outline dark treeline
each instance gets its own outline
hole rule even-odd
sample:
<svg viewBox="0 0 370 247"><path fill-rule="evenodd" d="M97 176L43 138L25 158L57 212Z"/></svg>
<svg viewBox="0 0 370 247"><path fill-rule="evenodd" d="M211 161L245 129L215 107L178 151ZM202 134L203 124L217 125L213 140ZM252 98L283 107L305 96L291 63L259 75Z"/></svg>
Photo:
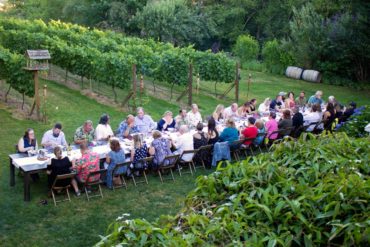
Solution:
<svg viewBox="0 0 370 247"><path fill-rule="evenodd" d="M271 72L282 73L286 65L296 65L305 68L320 70L324 75L324 81L340 84L348 84L352 81L368 81L369 77L370 51L370 30L369 26L370 6L369 1L353 0L198 0L52 0L8 0L7 10L5 14L28 19L42 19L46 21L54 18L87 26L115 30L133 36L145 38L149 37L159 41L169 42L179 46L193 45L198 49L203 50L207 49L232 51L245 62L257 59L265 61L265 69ZM247 38L256 42L258 47L256 54L237 49L237 39L241 42ZM245 37L241 35L250 35Z"/></svg>

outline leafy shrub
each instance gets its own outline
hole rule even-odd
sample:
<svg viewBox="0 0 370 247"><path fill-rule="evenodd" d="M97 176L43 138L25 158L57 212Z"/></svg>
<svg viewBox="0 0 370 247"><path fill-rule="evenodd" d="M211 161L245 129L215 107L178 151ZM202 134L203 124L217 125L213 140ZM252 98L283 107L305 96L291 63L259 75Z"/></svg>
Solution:
<svg viewBox="0 0 370 247"><path fill-rule="evenodd" d="M252 61L251 61L243 63L242 67L247 70L258 71L258 72L262 72L266 71L265 64L260 62L261 61L254 60Z"/></svg>
<svg viewBox="0 0 370 247"><path fill-rule="evenodd" d="M259 50L259 46L257 40L253 37L250 35L242 35L237 38L237 40L233 50L235 56L239 57L242 63L257 59L258 54Z"/></svg>
<svg viewBox="0 0 370 247"><path fill-rule="evenodd" d="M249 158L242 162L229 165L225 168L218 167L217 171L208 176L197 177L197 188L188 195L184 209L175 217L163 216L156 222L151 223L143 219L128 220L126 216L120 217L109 229L110 234L102 239L96 246L126 245L133 246L277 246L344 246L365 245L369 242L370 230L369 212L370 186L368 182L370 169L368 148L370 144L370 139L351 139L339 132L335 137L327 136L317 139L311 134L303 135L299 141L288 141L274 146L272 152Z"/></svg>
<svg viewBox="0 0 370 247"><path fill-rule="evenodd" d="M370 106L366 106L358 113L356 113L350 117L350 119L341 126L339 130L344 132L348 135L354 137L362 137L370 135L364 129L366 125L370 123Z"/></svg>
<svg viewBox="0 0 370 247"><path fill-rule="evenodd" d="M267 41L264 45L262 51L263 60L267 70L271 73L278 74L284 74L285 71L287 67L292 65L295 63L293 58L291 54L285 51L280 43L275 39L271 41Z"/></svg>

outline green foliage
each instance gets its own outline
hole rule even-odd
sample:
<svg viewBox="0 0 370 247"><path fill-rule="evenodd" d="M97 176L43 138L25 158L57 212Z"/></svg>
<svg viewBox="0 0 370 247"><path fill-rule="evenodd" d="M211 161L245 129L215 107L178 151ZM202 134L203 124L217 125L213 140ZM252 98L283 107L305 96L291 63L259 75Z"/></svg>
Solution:
<svg viewBox="0 0 370 247"><path fill-rule="evenodd" d="M355 137L364 137L369 136L369 133L365 131L365 127L370 123L370 106L366 105L368 106L364 106L364 108L360 113L356 113L350 117L348 121L343 124L339 129L339 131L341 131L345 132L348 136Z"/></svg>
<svg viewBox="0 0 370 247"><path fill-rule="evenodd" d="M237 38L236 43L233 49L234 55L240 58L241 62L247 62L252 60L256 60L259 52L259 48L258 43L256 39L250 35L242 35Z"/></svg>
<svg viewBox="0 0 370 247"><path fill-rule="evenodd" d="M185 208L175 217L161 217L158 221L151 223L145 220L137 219L129 220L125 214L110 226L108 234L96 246L128 245L147 246L273 246L289 246L302 245L309 246L332 245L351 246L366 245L370 233L369 212L370 208L368 203L370 186L368 182L369 174L369 139L349 139L345 134L338 134L334 137L326 136L317 139L309 133L297 141L286 141L273 147L273 151L241 162L229 165L225 168L219 167L212 175L197 177L197 188L188 195Z"/></svg>
<svg viewBox="0 0 370 247"><path fill-rule="evenodd" d="M287 66L293 65L295 63L290 53L285 51L281 44L280 44L278 40L275 39L271 41L267 41L264 45L262 51L263 60L265 65L267 69L270 73L279 74L284 74L285 70L286 70Z"/></svg>
<svg viewBox="0 0 370 247"><path fill-rule="evenodd" d="M4 79L12 88L21 93L31 97L34 95L34 86L32 78L32 73L25 71L23 67L26 67L26 61L24 56L12 53L8 50L1 46L0 47L0 79Z"/></svg>

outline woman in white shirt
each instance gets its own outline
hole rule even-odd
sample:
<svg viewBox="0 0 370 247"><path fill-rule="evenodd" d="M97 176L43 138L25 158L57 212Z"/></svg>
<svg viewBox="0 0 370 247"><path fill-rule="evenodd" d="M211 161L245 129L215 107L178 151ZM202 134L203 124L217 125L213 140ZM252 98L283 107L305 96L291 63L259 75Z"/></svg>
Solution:
<svg viewBox="0 0 370 247"><path fill-rule="evenodd" d="M269 107L271 102L270 98L266 98L263 103L260 104L258 108L258 113L262 114L268 112L269 112Z"/></svg>
<svg viewBox="0 0 370 247"><path fill-rule="evenodd" d="M110 125L109 124L109 117L107 114L103 114L100 119L99 123L96 128L95 131L97 141L108 141L110 137L113 137L114 135Z"/></svg>
<svg viewBox="0 0 370 247"><path fill-rule="evenodd" d="M319 109L321 109L320 105L314 104L312 107L311 112L306 115L304 115L304 126L309 126L307 129L307 131L313 131L313 128L314 130L316 124L313 124L320 122L322 118L322 114L319 111Z"/></svg>
<svg viewBox="0 0 370 247"><path fill-rule="evenodd" d="M194 127L200 122L202 122L202 118L200 112L199 114L198 106L196 104L192 104L192 109L187 115L187 119L190 126Z"/></svg>

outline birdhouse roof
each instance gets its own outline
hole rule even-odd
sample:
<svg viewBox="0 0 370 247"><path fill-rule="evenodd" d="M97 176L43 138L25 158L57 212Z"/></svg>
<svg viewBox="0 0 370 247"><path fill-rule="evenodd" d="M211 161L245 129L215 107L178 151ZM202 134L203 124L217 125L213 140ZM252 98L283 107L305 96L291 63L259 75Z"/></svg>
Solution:
<svg viewBox="0 0 370 247"><path fill-rule="evenodd" d="M26 56L31 59L36 60L44 60L51 59L51 57L48 50L27 50L26 52Z"/></svg>

